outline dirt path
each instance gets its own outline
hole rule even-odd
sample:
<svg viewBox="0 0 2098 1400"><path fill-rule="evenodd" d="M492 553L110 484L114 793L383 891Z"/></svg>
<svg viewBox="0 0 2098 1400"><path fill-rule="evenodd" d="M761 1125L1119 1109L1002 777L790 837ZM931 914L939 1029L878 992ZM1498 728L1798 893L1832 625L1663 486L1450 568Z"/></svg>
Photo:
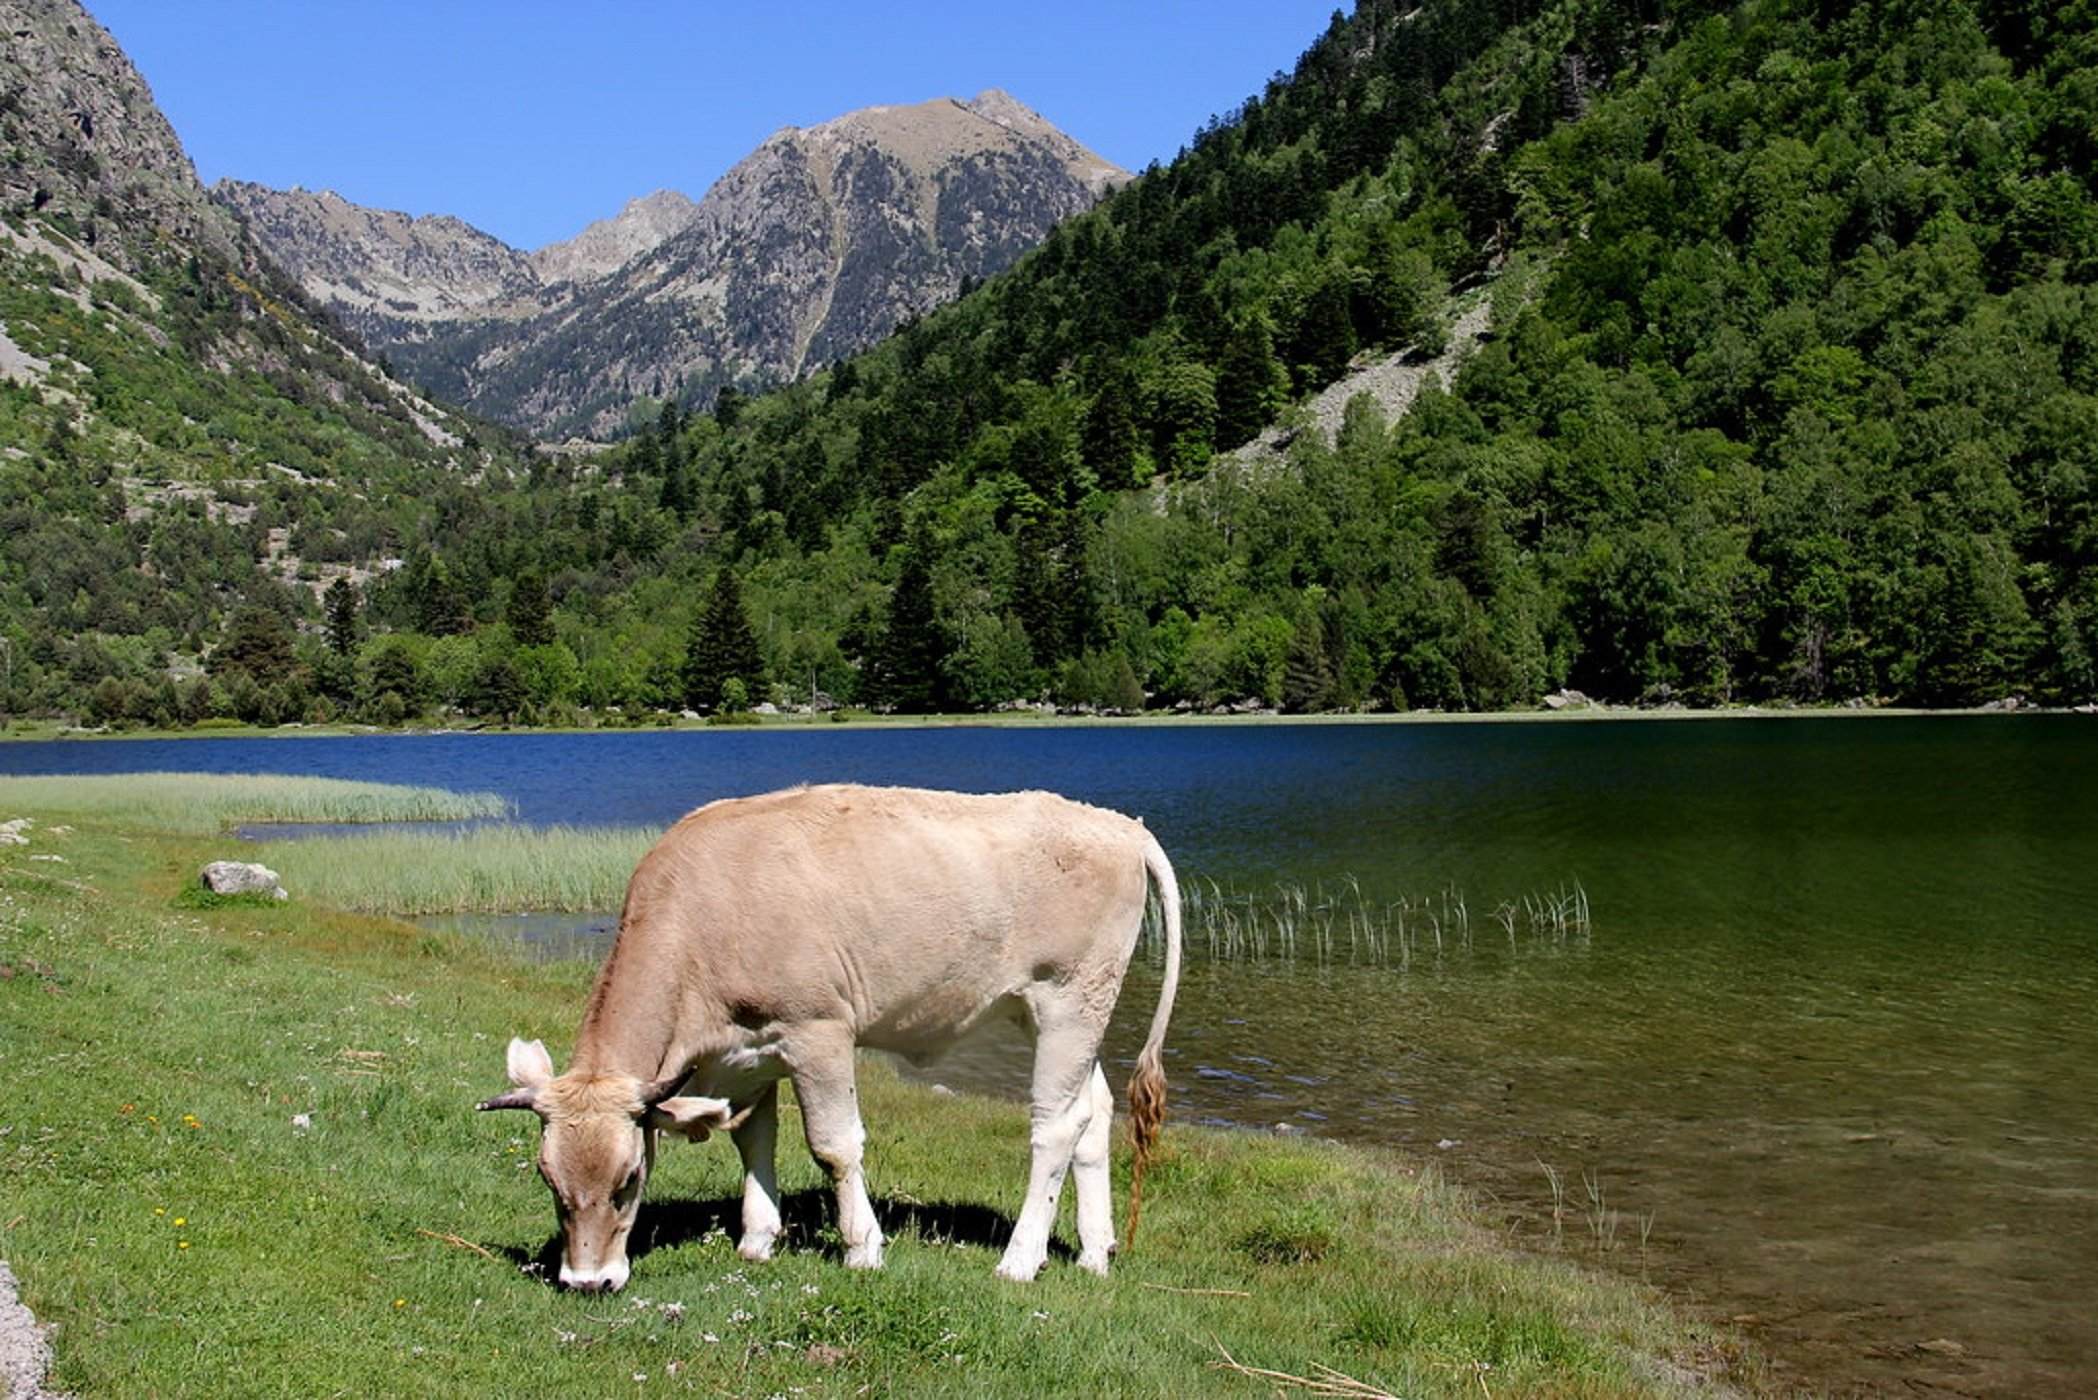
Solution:
<svg viewBox="0 0 2098 1400"><path fill-rule="evenodd" d="M30 1310L20 1301L15 1278L5 1261L0 1261L0 1385L4 1385L7 1400L62 1400L44 1389L42 1382L51 1360L50 1347Z"/></svg>

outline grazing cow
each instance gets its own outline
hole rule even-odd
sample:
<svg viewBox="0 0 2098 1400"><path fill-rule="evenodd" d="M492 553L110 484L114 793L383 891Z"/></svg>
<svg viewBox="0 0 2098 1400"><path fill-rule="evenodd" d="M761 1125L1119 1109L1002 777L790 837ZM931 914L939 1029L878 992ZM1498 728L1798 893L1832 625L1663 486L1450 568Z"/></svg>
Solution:
<svg viewBox="0 0 2098 1400"><path fill-rule="evenodd" d="M1155 884L1162 909L1167 954L1161 996L1129 1086L1135 1152L1129 1230L1135 1229L1143 1172L1165 1109L1161 1048L1177 985L1181 952L1179 897L1171 865L1155 839L1134 819L1042 792L981 796L908 789L821 786L713 803L686 816L642 859L630 881L618 936L591 993L569 1070L557 1077L543 1043L512 1040L506 1066L513 1089L478 1107L532 1109L544 1120L538 1168L554 1194L563 1237L561 1283L580 1290L618 1290L629 1276L626 1246L660 1131L698 1140L728 1130L744 1163L741 1257L766 1260L782 1227L774 1173L777 1080L792 1077L812 1155L831 1174L848 1267L878 1268L884 1242L862 1179L863 1130L855 1089L855 1047L865 1045L923 1060L939 1053L988 1016L1010 1015L1033 1032L1031 1165L1025 1201L997 1274L1030 1281L1044 1263L1064 1176L1075 1167L1082 1268L1104 1274L1114 1245L1108 1159L1113 1100L1097 1055Z"/></svg>

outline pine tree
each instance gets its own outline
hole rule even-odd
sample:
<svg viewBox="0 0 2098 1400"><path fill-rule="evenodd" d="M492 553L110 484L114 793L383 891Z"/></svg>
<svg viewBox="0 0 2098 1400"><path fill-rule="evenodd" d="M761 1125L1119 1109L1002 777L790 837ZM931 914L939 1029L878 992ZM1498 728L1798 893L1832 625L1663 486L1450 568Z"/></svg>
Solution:
<svg viewBox="0 0 2098 1400"><path fill-rule="evenodd" d="M504 617L514 638L520 646L543 646L554 642L555 634L552 619L552 602L544 577L537 570L522 571L513 581Z"/></svg>
<svg viewBox="0 0 2098 1400"><path fill-rule="evenodd" d="M423 548L417 551L405 570L403 584L414 629L431 636L457 635L472 629L472 618L464 592L459 589L444 561Z"/></svg>
<svg viewBox="0 0 2098 1400"><path fill-rule="evenodd" d="M930 542L920 529L906 543L896 584L892 591L882 631L873 643L866 686L870 700L902 713L926 713L937 709L941 698L941 664L945 649L936 620L929 565Z"/></svg>
<svg viewBox="0 0 2098 1400"><path fill-rule="evenodd" d="M338 577L327 591L325 598L329 647L339 656L347 657L354 653L358 641L359 625L358 617L359 601L357 590L346 577Z"/></svg>
<svg viewBox="0 0 2098 1400"><path fill-rule="evenodd" d="M1103 488L1115 489L1144 484L1136 480L1137 433L1133 408L1139 391L1134 377L1126 367L1120 367L1108 376L1086 411L1081 430L1081 454Z"/></svg>
<svg viewBox="0 0 2098 1400"><path fill-rule="evenodd" d="M284 680L297 666L291 629L281 615L270 609L252 606L241 609L233 619L226 638L211 654L210 668L215 675L225 675L235 671L244 672L258 687Z"/></svg>
<svg viewBox="0 0 2098 1400"><path fill-rule="evenodd" d="M1286 659L1283 680L1283 708L1292 713L1309 713L1329 708L1333 702L1336 683L1322 623L1315 611L1307 613L1294 632Z"/></svg>
<svg viewBox="0 0 2098 1400"><path fill-rule="evenodd" d="M742 680L747 693L760 693L764 679L762 659L743 603L735 574L726 567L718 570L706 600L695 619L680 678L684 702L693 709L713 709L721 704L724 684L732 678Z"/></svg>
<svg viewBox="0 0 2098 1400"><path fill-rule="evenodd" d="M1251 440L1270 422L1281 402L1285 382L1274 354L1271 334L1263 318L1255 316L1235 328L1225 346L1216 376L1216 440L1219 448L1230 448Z"/></svg>
<svg viewBox="0 0 2098 1400"><path fill-rule="evenodd" d="M1347 286L1338 274L1328 273L1304 300L1291 338L1290 357L1301 389L1321 387L1340 377L1357 349Z"/></svg>

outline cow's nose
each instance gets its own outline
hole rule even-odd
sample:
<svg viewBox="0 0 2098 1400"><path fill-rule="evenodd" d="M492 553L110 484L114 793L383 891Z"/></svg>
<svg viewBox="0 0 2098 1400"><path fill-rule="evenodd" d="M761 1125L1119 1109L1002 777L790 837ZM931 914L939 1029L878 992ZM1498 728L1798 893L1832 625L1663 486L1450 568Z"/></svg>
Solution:
<svg viewBox="0 0 2098 1400"><path fill-rule="evenodd" d="M576 1291L591 1293L617 1291L625 1284L628 1270L623 1264L611 1268L587 1271L573 1271L563 1266L560 1274L560 1281L564 1287Z"/></svg>

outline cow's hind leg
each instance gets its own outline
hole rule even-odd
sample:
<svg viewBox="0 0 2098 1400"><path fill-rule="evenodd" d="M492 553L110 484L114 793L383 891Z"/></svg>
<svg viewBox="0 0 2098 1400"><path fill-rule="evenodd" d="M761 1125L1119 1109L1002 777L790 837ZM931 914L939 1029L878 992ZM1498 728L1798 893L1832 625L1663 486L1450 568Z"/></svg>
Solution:
<svg viewBox="0 0 2098 1400"><path fill-rule="evenodd" d="M1109 1159L1111 1147L1114 1099L1103 1070L1096 1058L1086 1091L1091 1100L1091 1117L1079 1137L1073 1159L1081 1253L1078 1262L1081 1267L1104 1276L1115 1247Z"/></svg>
<svg viewBox="0 0 2098 1400"><path fill-rule="evenodd" d="M1067 1021L1050 1021L1038 1028L1032 1090L1030 1146L1031 1160L1026 1198L1012 1236L996 1272L1000 1277L1015 1281L1032 1281L1046 1259L1063 1181L1095 1112L1088 1082L1094 1068L1101 1030L1082 1017Z"/></svg>
<svg viewBox="0 0 2098 1400"><path fill-rule="evenodd" d="M854 1268L880 1268L884 1240L865 1186L862 1164L865 1135L857 1103L853 1038L846 1028L805 1028L789 1060L811 1154L830 1175L835 1187L838 1226L845 1248L845 1265Z"/></svg>
<svg viewBox="0 0 2098 1400"><path fill-rule="evenodd" d="M747 1261L760 1262L770 1259L773 1245L782 1228L775 1171L775 1153L777 1130L777 1082L765 1086L743 1124L731 1133L744 1169L741 1235L738 1244L738 1254Z"/></svg>

